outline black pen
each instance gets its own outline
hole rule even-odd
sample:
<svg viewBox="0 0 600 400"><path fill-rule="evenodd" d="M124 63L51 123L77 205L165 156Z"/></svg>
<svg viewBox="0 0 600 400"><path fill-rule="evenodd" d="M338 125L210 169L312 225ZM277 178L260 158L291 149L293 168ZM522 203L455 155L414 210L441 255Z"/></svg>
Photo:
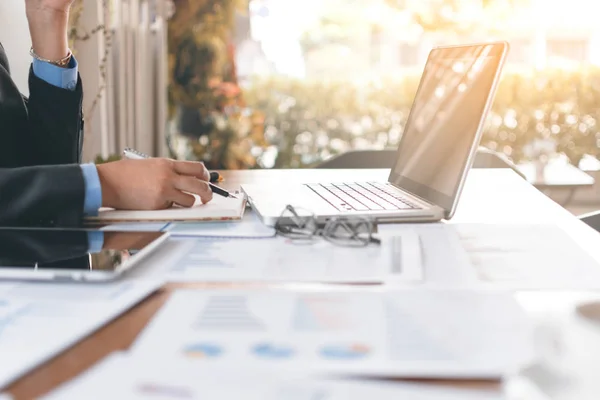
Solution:
<svg viewBox="0 0 600 400"><path fill-rule="evenodd" d="M129 159L144 159L151 158L147 155L130 148L126 148L123 152L124 156ZM236 196L210 182L208 182L212 192L225 197L237 198Z"/></svg>

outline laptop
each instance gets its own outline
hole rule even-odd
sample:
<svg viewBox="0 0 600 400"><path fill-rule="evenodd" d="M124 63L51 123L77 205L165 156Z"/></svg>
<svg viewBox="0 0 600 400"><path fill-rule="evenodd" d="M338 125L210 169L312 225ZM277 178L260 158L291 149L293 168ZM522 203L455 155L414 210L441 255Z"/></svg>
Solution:
<svg viewBox="0 0 600 400"><path fill-rule="evenodd" d="M367 217L378 222L419 222L447 220L453 217L468 172L473 162L481 137L486 117L491 107L509 47L506 41L468 45L437 47L430 51L419 85L387 182L359 181L344 180L327 182L244 184L242 188L254 210L267 225L274 225L287 205L313 213L320 223L337 216L354 216ZM340 177L348 177L347 173L340 172Z"/></svg>

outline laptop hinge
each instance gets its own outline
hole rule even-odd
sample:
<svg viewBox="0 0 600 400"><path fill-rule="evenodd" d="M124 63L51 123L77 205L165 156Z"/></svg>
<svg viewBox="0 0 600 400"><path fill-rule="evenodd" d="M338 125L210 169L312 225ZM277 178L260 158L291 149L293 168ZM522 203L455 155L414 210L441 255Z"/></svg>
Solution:
<svg viewBox="0 0 600 400"><path fill-rule="evenodd" d="M437 207L441 209L442 208L438 205L431 203L428 201L415 194L392 183L388 181L388 183L403 193L404 193L419 200L422 203L430 207Z"/></svg>

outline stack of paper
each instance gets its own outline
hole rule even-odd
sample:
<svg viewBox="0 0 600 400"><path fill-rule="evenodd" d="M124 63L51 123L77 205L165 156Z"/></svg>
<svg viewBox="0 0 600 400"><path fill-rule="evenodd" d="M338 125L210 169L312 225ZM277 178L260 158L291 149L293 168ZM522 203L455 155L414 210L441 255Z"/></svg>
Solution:
<svg viewBox="0 0 600 400"><path fill-rule="evenodd" d="M245 238L271 238L275 236L276 232L274 228L266 226L253 211L249 210L245 212L241 221L235 221L204 222L200 223L188 222L173 223L168 225L165 230L175 236L193 236L216 237Z"/></svg>
<svg viewBox="0 0 600 400"><path fill-rule="evenodd" d="M107 209L101 209L98 216L94 217L87 217L86 222L93 224L102 224L120 222L146 222L169 221L217 221L238 220L242 218L246 205L246 201L244 197L237 198L218 196L216 194L210 202L204 204L197 198L196 203L193 207L187 208L177 206L165 210L145 211L131 211Z"/></svg>
<svg viewBox="0 0 600 400"><path fill-rule="evenodd" d="M77 284L41 283L0 284L0 389L35 367L63 351L130 308L158 288L162 282L124 280L116 283L91 285Z"/></svg>
<svg viewBox="0 0 600 400"><path fill-rule="evenodd" d="M251 210L247 210L241 220L227 221L218 221L214 222L210 221L164 222L155 223L149 222L123 223L110 223L101 227L100 230L107 231L137 231L168 232L174 236L191 236L214 237L247 238L270 238L275 236L276 232L274 228L266 226Z"/></svg>

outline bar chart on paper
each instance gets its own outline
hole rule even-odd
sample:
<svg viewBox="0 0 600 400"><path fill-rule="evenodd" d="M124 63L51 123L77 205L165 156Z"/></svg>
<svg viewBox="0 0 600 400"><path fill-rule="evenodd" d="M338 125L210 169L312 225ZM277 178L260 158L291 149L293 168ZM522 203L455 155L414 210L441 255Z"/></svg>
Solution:
<svg viewBox="0 0 600 400"><path fill-rule="evenodd" d="M238 260L238 256L222 251L226 249L226 245L233 239L220 238L216 238L211 240L200 240L197 246L186 255L182 261L180 261L173 271L180 272L186 272L205 269L222 269L235 268Z"/></svg>
<svg viewBox="0 0 600 400"><path fill-rule="evenodd" d="M354 325L362 323L348 306L348 300L342 297L322 296L315 296L299 296L295 303L292 320L293 330L299 332L317 332L338 331L346 329L352 329Z"/></svg>
<svg viewBox="0 0 600 400"><path fill-rule="evenodd" d="M198 318L194 325L195 329L208 330L225 330L248 331L265 331L265 324L248 308L247 297L243 296L212 296L199 314Z"/></svg>

